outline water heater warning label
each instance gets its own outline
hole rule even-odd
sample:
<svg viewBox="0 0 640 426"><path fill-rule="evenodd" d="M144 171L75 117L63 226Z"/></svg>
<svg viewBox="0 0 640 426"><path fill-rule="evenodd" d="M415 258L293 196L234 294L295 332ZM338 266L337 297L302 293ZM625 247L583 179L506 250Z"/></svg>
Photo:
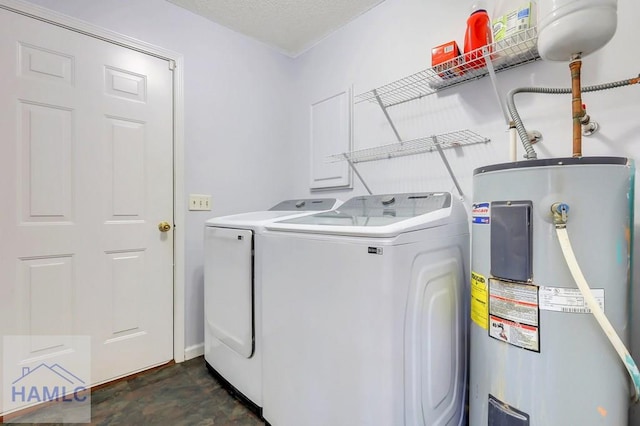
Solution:
<svg viewBox="0 0 640 426"><path fill-rule="evenodd" d="M485 277L475 272L471 272L471 319L478 325L485 330L488 329L488 294L487 281Z"/></svg>
<svg viewBox="0 0 640 426"><path fill-rule="evenodd" d="M494 338L505 342L512 345L533 351L539 352L539 331L538 327L534 327L521 324L498 317L490 316L490 322L489 335Z"/></svg>
<svg viewBox="0 0 640 426"><path fill-rule="evenodd" d="M515 346L534 351L539 352L539 314L538 287L534 285L505 282L494 279L489 279L489 336Z"/></svg>
<svg viewBox="0 0 640 426"><path fill-rule="evenodd" d="M539 290L540 298L540 309L544 310L571 313L591 313L591 309L588 308L584 299L579 289L575 288L570 288L548 287L540 286ZM605 293L604 289L593 289L590 290L601 308L604 312L605 298Z"/></svg>

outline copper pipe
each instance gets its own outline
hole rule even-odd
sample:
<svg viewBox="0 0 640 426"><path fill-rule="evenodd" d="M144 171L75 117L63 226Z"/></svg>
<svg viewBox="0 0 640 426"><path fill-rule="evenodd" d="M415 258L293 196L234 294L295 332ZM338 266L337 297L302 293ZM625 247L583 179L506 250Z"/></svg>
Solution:
<svg viewBox="0 0 640 426"><path fill-rule="evenodd" d="M581 63L580 56L576 55L570 64L572 87L572 106L573 128L573 157L582 157L582 118L586 113L582 107L581 90L581 73L580 75Z"/></svg>

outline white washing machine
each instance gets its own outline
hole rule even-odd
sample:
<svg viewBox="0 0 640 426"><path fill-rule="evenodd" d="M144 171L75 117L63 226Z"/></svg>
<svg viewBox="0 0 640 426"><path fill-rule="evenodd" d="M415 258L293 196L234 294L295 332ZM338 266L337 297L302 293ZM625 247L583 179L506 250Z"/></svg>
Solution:
<svg viewBox="0 0 640 426"><path fill-rule="evenodd" d="M263 236L263 418L274 426L341 426L462 425L465 421L467 334L469 226L464 206L449 193L415 193L354 197L334 211L269 223Z"/></svg>
<svg viewBox="0 0 640 426"><path fill-rule="evenodd" d="M255 412L261 416L262 393L261 314L261 235L265 224L278 219L295 217L332 209L342 204L334 198L285 200L267 211L258 211L210 219L205 223L204 246L204 283L205 345L204 356L208 368L229 391L233 393Z"/></svg>

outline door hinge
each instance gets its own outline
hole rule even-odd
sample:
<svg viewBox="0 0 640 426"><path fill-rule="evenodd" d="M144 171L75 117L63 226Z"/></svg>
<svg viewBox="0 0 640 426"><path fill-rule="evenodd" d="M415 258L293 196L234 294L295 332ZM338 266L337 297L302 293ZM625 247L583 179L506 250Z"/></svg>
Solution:
<svg viewBox="0 0 640 426"><path fill-rule="evenodd" d="M176 62L173 60L169 59L168 62L169 69L172 71L175 70L176 66Z"/></svg>

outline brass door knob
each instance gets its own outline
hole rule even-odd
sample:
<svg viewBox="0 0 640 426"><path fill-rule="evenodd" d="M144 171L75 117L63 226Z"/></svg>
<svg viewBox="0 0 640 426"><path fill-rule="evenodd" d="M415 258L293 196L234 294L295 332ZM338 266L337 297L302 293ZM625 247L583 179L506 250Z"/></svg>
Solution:
<svg viewBox="0 0 640 426"><path fill-rule="evenodd" d="M171 229L171 225L168 222L164 221L160 223L159 222L158 228L160 231L161 232L167 232Z"/></svg>

